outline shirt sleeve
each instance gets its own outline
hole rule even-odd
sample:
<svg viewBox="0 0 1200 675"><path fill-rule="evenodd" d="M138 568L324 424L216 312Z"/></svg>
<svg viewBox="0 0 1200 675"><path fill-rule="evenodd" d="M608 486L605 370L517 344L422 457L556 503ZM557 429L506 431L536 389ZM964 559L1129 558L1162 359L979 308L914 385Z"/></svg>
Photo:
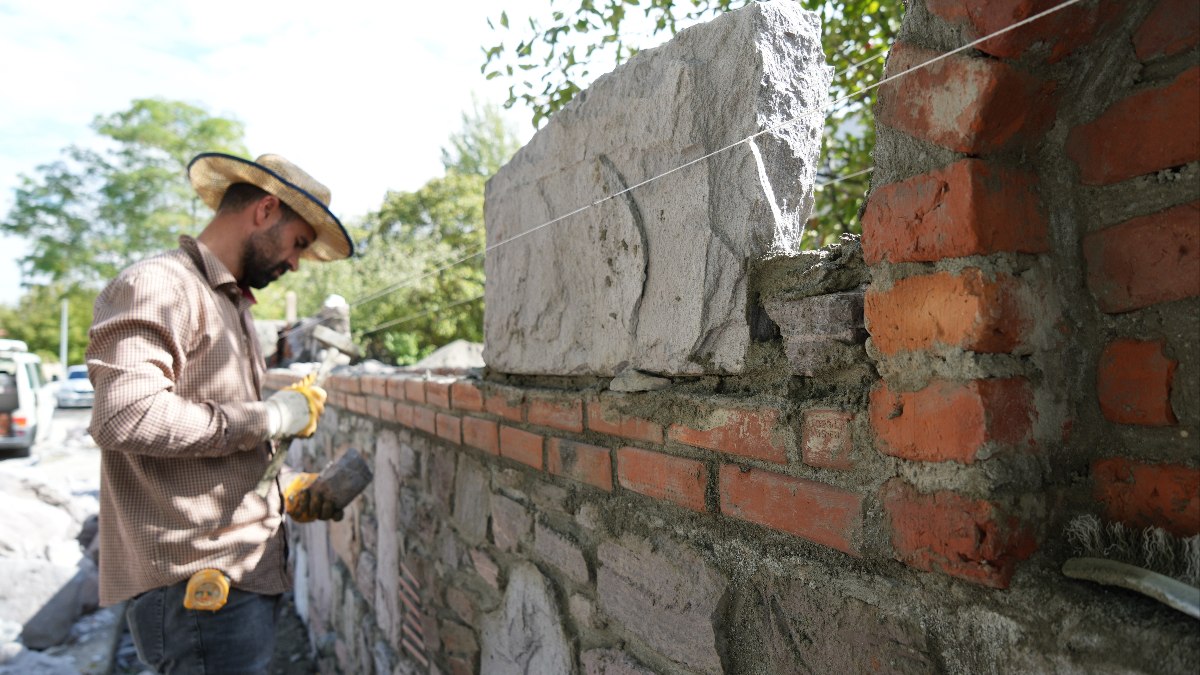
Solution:
<svg viewBox="0 0 1200 675"><path fill-rule="evenodd" d="M176 379L188 356L187 341L198 332L185 286L145 268L138 273L124 275L110 283L97 299L87 352L88 374L96 389L90 432L100 448L157 456L220 456L255 448L266 439L268 422L265 404L259 401L192 401L179 396L175 390Z"/></svg>

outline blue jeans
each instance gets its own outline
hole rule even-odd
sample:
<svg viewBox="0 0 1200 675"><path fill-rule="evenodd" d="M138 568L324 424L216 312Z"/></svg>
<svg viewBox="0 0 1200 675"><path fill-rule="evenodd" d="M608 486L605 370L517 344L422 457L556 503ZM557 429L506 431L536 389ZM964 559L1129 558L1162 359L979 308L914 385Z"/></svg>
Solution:
<svg viewBox="0 0 1200 675"><path fill-rule="evenodd" d="M187 581L172 586L151 590L132 599L127 611L127 620L139 657L144 663L163 675L260 675L268 672L274 648L276 613L280 596L269 596L231 589L227 604L216 612L184 609L183 602Z"/></svg>

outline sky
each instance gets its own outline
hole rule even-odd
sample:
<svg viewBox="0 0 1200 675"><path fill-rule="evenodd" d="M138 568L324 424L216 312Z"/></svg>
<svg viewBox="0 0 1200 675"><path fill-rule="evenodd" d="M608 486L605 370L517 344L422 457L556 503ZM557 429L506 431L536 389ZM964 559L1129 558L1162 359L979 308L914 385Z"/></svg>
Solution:
<svg viewBox="0 0 1200 675"><path fill-rule="evenodd" d="M55 160L69 144L94 145L98 140L89 125L95 116L126 110L135 98L163 97L201 105L210 113L242 120L250 154L276 153L285 156L331 188L333 213L349 220L379 206L388 190L413 190L442 173L441 149L461 126L461 114L471 108L473 95L483 102L503 103L508 91L501 78L488 82L481 73L482 47L497 42L486 21L505 9L513 24L548 13L549 0L455 0L449 3L323 0L0 0L0 214L7 213L20 175L34 175L37 165ZM0 304L14 304L21 295L17 259L24 254L23 241L0 237ZM522 143L533 133L527 109L514 108L510 115Z"/></svg>

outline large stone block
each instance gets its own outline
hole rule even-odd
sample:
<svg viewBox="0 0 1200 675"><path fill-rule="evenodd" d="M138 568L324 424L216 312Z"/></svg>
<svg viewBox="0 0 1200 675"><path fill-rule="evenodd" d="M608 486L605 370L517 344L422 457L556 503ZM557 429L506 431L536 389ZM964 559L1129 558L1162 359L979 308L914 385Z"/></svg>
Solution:
<svg viewBox="0 0 1200 675"><path fill-rule="evenodd" d="M653 373L741 372L751 337L748 319L747 274L749 262L769 256L795 254L809 213L830 75L822 54L819 19L795 2L775 0L751 5L686 30L664 46L641 53L594 84L554 117L488 184L485 211L489 250L486 260L486 362L495 370L512 373L613 375L626 365Z"/></svg>
<svg viewBox="0 0 1200 675"><path fill-rule="evenodd" d="M550 582L531 564L523 563L514 568L510 576L502 607L484 617L481 635L481 672L496 675L523 675L529 673L572 673L572 650L563 628L561 617Z"/></svg>

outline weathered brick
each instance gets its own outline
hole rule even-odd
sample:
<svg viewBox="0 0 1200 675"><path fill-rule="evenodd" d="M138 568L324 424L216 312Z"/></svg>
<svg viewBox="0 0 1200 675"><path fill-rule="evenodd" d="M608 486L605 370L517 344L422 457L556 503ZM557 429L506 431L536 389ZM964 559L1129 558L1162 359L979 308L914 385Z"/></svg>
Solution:
<svg viewBox="0 0 1200 675"><path fill-rule="evenodd" d="M367 397L362 395L348 395L346 400L347 408L351 411L360 415L366 415L368 410L367 405Z"/></svg>
<svg viewBox="0 0 1200 675"><path fill-rule="evenodd" d="M380 411L380 418L388 422L397 422L398 420L395 407L396 403L392 399L381 399L379 403Z"/></svg>
<svg viewBox="0 0 1200 675"><path fill-rule="evenodd" d="M1159 0L1154 8L1134 34L1133 41L1137 57L1144 62L1158 57L1175 55L1196 47L1200 40L1200 15L1195 0Z"/></svg>
<svg viewBox="0 0 1200 675"><path fill-rule="evenodd" d="M450 408L450 389L452 380L444 379L432 379L426 382L425 390L426 400L427 403L444 409Z"/></svg>
<svg viewBox="0 0 1200 675"><path fill-rule="evenodd" d="M1085 236L1083 246L1087 269L1088 285L1102 311L1109 313L1120 313L1162 303L1200 295L1200 207L1200 200L1134 219Z"/></svg>
<svg viewBox="0 0 1200 675"><path fill-rule="evenodd" d="M410 427L414 427L415 408L411 405L398 402L395 406L396 421L403 426Z"/></svg>
<svg viewBox="0 0 1200 675"><path fill-rule="evenodd" d="M539 469L543 466L542 452L543 448L543 436L507 426L501 426L499 438L500 444L500 455Z"/></svg>
<svg viewBox="0 0 1200 675"><path fill-rule="evenodd" d="M661 444L664 438L663 426L659 424L643 418L624 415L613 408L610 402L601 397L601 400L589 402L587 406L587 428L595 432L629 439Z"/></svg>
<svg viewBox="0 0 1200 675"><path fill-rule="evenodd" d="M462 422L461 418L455 415L440 412L436 414L436 425L437 435L441 438L457 445L462 443Z"/></svg>
<svg viewBox="0 0 1200 675"><path fill-rule="evenodd" d="M975 155L991 153L1012 145L1023 145L1040 138L1052 119L1054 87L999 60L952 55L919 69L909 70L936 57L939 53L898 41L893 47L888 58L887 75L892 76L910 72L881 86L876 118L879 123L956 151Z"/></svg>
<svg viewBox="0 0 1200 675"><path fill-rule="evenodd" d="M780 463L787 463L787 449L794 443L793 432L784 425L779 424L780 411L771 409L753 410L723 408L714 411L695 428L679 424L672 424L668 429L668 437L672 440L690 445L719 451L731 455Z"/></svg>
<svg viewBox="0 0 1200 675"><path fill-rule="evenodd" d="M405 381L405 395L407 400L420 403L424 403L426 400L425 391L426 381L422 379L410 378Z"/></svg>
<svg viewBox="0 0 1200 675"><path fill-rule="evenodd" d="M1170 396L1175 372L1178 362L1167 357L1164 353L1165 342L1123 339L1110 343L1101 355L1097 378L1097 391L1102 412L1107 419L1116 423L1161 426L1173 425L1178 421L1171 407Z"/></svg>
<svg viewBox="0 0 1200 675"><path fill-rule="evenodd" d="M625 538L617 542L607 540L599 544L596 588L599 605L605 614L660 654L682 666L682 670L714 675L724 672L718 652L713 617L718 615L728 583L702 558L692 550L667 541L657 541L653 547L649 541Z"/></svg>
<svg viewBox="0 0 1200 675"><path fill-rule="evenodd" d="M1038 546L1029 527L996 503L967 497L950 491L922 494L902 479L892 479L882 488L882 499L891 527L891 542L897 559L918 569L946 574L991 587L1007 588L1017 563L1028 558Z"/></svg>
<svg viewBox="0 0 1200 675"><path fill-rule="evenodd" d="M618 481L622 487L654 498L667 500L695 511L705 512L705 491L709 472L703 462L630 447L622 447L617 452Z"/></svg>
<svg viewBox="0 0 1200 675"><path fill-rule="evenodd" d="M756 469L744 469L734 465L723 465L719 473L721 510L724 515L755 523L800 537L857 556L862 527L862 498L857 494L817 482Z"/></svg>
<svg viewBox="0 0 1200 675"><path fill-rule="evenodd" d="M527 401L527 421L531 424L579 433L583 431L583 416L582 401L577 398L573 400L566 400L528 396Z"/></svg>
<svg viewBox="0 0 1200 675"><path fill-rule="evenodd" d="M366 415L373 418L379 419L383 419L381 402L383 400L373 395L365 397L366 403Z"/></svg>
<svg viewBox="0 0 1200 675"><path fill-rule="evenodd" d="M516 551L521 541L529 531L533 521L528 509L519 503L502 495L492 494L491 499L492 523L492 537L497 548L503 551Z"/></svg>
<svg viewBox="0 0 1200 675"><path fill-rule="evenodd" d="M463 434L463 442L467 445L495 455L499 455L499 445L498 424L493 421L468 416L463 418L462 430Z"/></svg>
<svg viewBox="0 0 1200 675"><path fill-rule="evenodd" d="M561 534L537 522L535 526L534 549L539 558L557 568L578 584L584 584L588 583L588 571L586 561L579 546Z"/></svg>
<svg viewBox="0 0 1200 675"><path fill-rule="evenodd" d="M1026 172L1000 166L978 159L964 159L941 169L872 190L862 218L864 259L869 265L884 262L927 262L974 255L988 255L1001 252L1040 253L1048 250L1047 224L1039 205L1034 177Z"/></svg>
<svg viewBox="0 0 1200 675"><path fill-rule="evenodd" d="M853 468L855 463L853 455L853 440L850 424L856 415L848 411L820 409L810 409L803 412L801 439L802 455L804 463L814 467L844 470Z"/></svg>
<svg viewBox="0 0 1200 675"><path fill-rule="evenodd" d="M512 421L520 422L524 421L524 395L521 390L511 387L492 387L484 399L484 407L486 411Z"/></svg>
<svg viewBox="0 0 1200 675"><path fill-rule="evenodd" d="M483 400L482 393L475 382L466 380L461 380L454 382L451 386L451 401L454 409L476 412L483 411Z"/></svg>
<svg viewBox="0 0 1200 675"><path fill-rule="evenodd" d="M560 475L610 491L613 487L611 459L609 450L602 447L574 442L552 437L547 443L547 470L554 475Z"/></svg>
<svg viewBox="0 0 1200 675"><path fill-rule="evenodd" d="M358 377L343 375L331 375L327 381L330 389L340 391L349 394L362 394L361 383Z"/></svg>
<svg viewBox="0 0 1200 675"><path fill-rule="evenodd" d="M1200 118L1200 67L1195 67L1179 75L1167 85L1140 90L1113 104L1098 119L1071 130L1067 140L1066 153L1079 166L1083 183L1093 185L1106 185L1156 171L1181 165L1200 159L1200 126L1194 122Z"/></svg>
<svg viewBox="0 0 1200 675"><path fill-rule="evenodd" d="M407 379L404 376L394 375L386 378L385 389L386 395L390 398L401 401L406 400L406 395L405 391Z"/></svg>
<svg viewBox="0 0 1200 675"><path fill-rule="evenodd" d="M872 392L870 399L870 419L877 436L879 450L885 454L914 461L973 463L983 450L1008 449L1030 446L1033 423L1036 416L1031 386L1024 378L974 380L966 383L935 380L917 392L892 393L885 383Z"/></svg>
<svg viewBox="0 0 1200 675"><path fill-rule="evenodd" d="M1097 460L1092 467L1095 497L1103 506L1107 518L1138 528L1159 527L1179 537L1189 537L1200 534L1200 468L1174 464L1148 464L1116 457Z"/></svg>
<svg viewBox="0 0 1200 675"><path fill-rule="evenodd" d="M984 353L1009 353L1024 343L1033 324L1021 297L1020 283L1010 275L1001 272L990 278L977 268L968 268L957 274L943 272L903 279L886 291L868 289L865 300L866 322L876 348L887 356L906 351L928 350L938 346L958 347L965 350Z"/></svg>
<svg viewBox="0 0 1200 675"><path fill-rule="evenodd" d="M1099 2L1066 7L980 43L976 48L985 53L1002 58L1013 59L1022 57L1032 49L1045 50L1049 62L1056 62L1081 47L1094 41L1119 11L1120 3ZM1011 26L1020 21L1062 4L1062 0L991 0L975 2L960 0L927 0L926 5L930 11L948 21L966 24L966 38L973 40Z"/></svg>
<svg viewBox="0 0 1200 675"><path fill-rule="evenodd" d="M435 410L421 406L414 407L413 418L413 426L418 429L434 436L437 431L437 422L436 418L437 414Z"/></svg>

